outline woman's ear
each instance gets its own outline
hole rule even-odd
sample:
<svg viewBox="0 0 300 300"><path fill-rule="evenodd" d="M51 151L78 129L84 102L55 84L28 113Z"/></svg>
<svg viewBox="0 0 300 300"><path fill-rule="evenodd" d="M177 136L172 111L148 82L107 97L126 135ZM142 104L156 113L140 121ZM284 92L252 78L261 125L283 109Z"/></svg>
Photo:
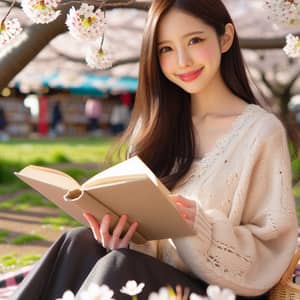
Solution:
<svg viewBox="0 0 300 300"><path fill-rule="evenodd" d="M231 48L233 41L235 33L235 30L233 24L229 23L228 22L225 26L225 32L221 38L220 43L221 48L221 52L224 53L228 51Z"/></svg>

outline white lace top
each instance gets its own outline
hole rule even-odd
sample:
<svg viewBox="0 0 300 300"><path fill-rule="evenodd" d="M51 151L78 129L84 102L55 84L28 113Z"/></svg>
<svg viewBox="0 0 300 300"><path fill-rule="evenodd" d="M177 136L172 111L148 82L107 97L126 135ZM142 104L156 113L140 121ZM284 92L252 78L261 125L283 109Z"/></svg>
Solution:
<svg viewBox="0 0 300 300"><path fill-rule="evenodd" d="M190 272L209 283L230 288L238 295L253 296L262 294L271 288L280 278L286 269L295 251L297 231L297 222L295 212L295 203L292 195L290 161L288 150L285 130L280 121L272 114L267 112L257 105L249 104L240 116L236 118L229 132L216 142L214 149L208 153L201 159L195 159L188 174L174 187L173 192L195 201L197 205L197 214L194 226L197 234L194 236L171 240L159 241L159 253L155 253L162 260L180 269Z"/></svg>

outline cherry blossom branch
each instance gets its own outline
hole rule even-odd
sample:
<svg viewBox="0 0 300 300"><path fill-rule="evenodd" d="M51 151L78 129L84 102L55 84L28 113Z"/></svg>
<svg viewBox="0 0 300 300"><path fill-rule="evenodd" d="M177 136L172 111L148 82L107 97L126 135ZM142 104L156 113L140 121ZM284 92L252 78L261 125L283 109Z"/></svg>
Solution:
<svg viewBox="0 0 300 300"><path fill-rule="evenodd" d="M148 10L150 6L151 2L146 1L136 2L136 0L103 0L99 1L95 0L63 0L60 4L59 6L70 5L74 5L84 3L105 9L122 8L133 8L143 10Z"/></svg>
<svg viewBox="0 0 300 300"><path fill-rule="evenodd" d="M283 37L273 38L240 38L240 44L242 48L249 49L257 50L260 49L280 49L284 47L285 43L285 36L281 36ZM296 35L300 35L300 32L296 33L294 34Z"/></svg>
<svg viewBox="0 0 300 300"><path fill-rule="evenodd" d="M58 49L54 47L54 46L50 44L48 47L50 48L52 52L53 52L58 56L62 58L64 58L75 63L86 65L86 61L84 59L72 56L62 52ZM113 67L119 66L122 65L138 63L140 58L137 55L136 57L132 57L124 59L119 59L113 62ZM50 58L46 57L37 57L36 60L38 62L43 62L56 61L57 59L57 57ZM89 71L92 72L94 71ZM95 73L97 72L96 70Z"/></svg>
<svg viewBox="0 0 300 300"><path fill-rule="evenodd" d="M13 8L16 2L16 0L13 0L13 1L10 6L10 7L7 12L5 16L3 18L0 23L0 29L4 23L6 19L9 15Z"/></svg>

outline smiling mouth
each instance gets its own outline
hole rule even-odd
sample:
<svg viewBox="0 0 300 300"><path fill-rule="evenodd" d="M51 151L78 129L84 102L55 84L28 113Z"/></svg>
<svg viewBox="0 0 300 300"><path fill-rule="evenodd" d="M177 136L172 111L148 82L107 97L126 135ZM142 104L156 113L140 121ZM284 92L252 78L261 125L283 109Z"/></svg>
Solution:
<svg viewBox="0 0 300 300"><path fill-rule="evenodd" d="M194 71L183 74L176 75L181 79L181 80L185 82L189 82L194 80L202 73L203 69L202 67L201 69Z"/></svg>

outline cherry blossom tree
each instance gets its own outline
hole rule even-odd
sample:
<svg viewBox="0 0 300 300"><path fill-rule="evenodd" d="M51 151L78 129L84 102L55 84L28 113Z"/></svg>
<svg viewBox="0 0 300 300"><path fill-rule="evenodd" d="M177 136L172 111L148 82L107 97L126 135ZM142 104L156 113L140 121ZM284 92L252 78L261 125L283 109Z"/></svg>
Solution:
<svg viewBox="0 0 300 300"><path fill-rule="evenodd" d="M132 0L94 0L82 1L60 0L22 0L21 4L24 12L31 20L39 24L34 24L24 29L22 33L20 27L15 19L9 21L9 15L2 18L0 29L0 46L2 37L2 43L11 42L10 47L5 51L0 52L0 69L6 72L0 72L0 89L6 86L16 74L22 70L54 37L69 30L74 37L84 40L89 39L93 39L97 36L96 43L87 50L86 61L92 68L105 69L123 63L127 63L127 60L113 62L108 50L103 46L105 27L105 19L104 12L113 8L127 8L148 10L150 2L140 2ZM285 44L285 37L279 38L253 38L241 39L241 44L243 48L254 49L260 49L283 48ZM6 0L0 0L0 2L12 5L21 6L19 2ZM13 43L11 41L14 35L20 35ZM272 9L275 16L276 16L276 10ZM90 38L88 36L87 32L90 32ZM267 1L271 6L271 1ZM132 58L128 61L132 62Z"/></svg>

